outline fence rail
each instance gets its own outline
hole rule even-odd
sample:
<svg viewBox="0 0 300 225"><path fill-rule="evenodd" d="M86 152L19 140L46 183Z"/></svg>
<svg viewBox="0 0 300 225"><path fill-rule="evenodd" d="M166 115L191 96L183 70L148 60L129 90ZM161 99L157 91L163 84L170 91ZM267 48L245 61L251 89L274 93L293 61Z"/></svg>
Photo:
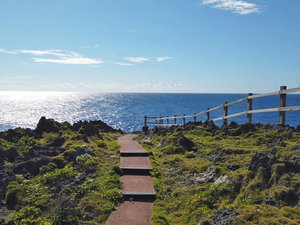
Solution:
<svg viewBox="0 0 300 225"><path fill-rule="evenodd" d="M300 106L292 106L286 107L286 95L290 93L300 92L300 87L288 89L286 86L281 86L279 91L272 92L261 94L254 95L251 93L248 94L248 96L231 102L226 102L223 104L210 109L209 107L205 110L191 115L187 115L183 114L182 116L173 115L175 116L158 117L150 116L145 115L144 120L145 118L144 124L143 131L148 131L148 124L153 124L157 126L166 126L179 125L178 120L182 119L182 125L186 124L186 118L192 118L195 123L197 120L197 116L201 115L206 114L206 121L210 120L215 121L223 120L223 124L227 124L227 120L238 116L247 115L247 122L252 123L252 114L261 113L275 112L279 112L279 124L285 125L286 115L286 111L295 111L300 110ZM253 110L252 107L253 99L265 97L269 96L273 96L276 95L280 95L279 108L273 108L259 109ZM228 107L245 101L247 101L247 110L234 114L228 115ZM223 107L223 116L211 119L210 116L210 112L221 109ZM151 119L153 121L147 121ZM170 123L171 120L174 123Z"/></svg>

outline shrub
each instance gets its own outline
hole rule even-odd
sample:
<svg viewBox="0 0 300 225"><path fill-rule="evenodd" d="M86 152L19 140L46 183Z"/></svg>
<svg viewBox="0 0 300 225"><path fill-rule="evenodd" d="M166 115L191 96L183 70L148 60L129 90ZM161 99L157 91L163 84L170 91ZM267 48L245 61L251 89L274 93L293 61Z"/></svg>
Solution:
<svg viewBox="0 0 300 225"><path fill-rule="evenodd" d="M51 185L58 183L60 180L65 179L69 179L76 176L77 174L77 173L71 165L68 165L61 169L56 169L52 172L49 172L45 174L40 177L40 181L45 184L53 184Z"/></svg>

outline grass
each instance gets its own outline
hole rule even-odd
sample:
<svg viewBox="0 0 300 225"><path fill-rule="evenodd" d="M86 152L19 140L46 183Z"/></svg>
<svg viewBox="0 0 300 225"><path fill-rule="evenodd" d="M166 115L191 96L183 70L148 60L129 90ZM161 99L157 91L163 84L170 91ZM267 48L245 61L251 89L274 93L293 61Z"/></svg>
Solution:
<svg viewBox="0 0 300 225"><path fill-rule="evenodd" d="M300 134L289 129L272 129L272 126L256 126L254 130L250 130L246 132L240 132L240 126L229 126L225 129L212 129L206 124L190 126L161 131L148 136L140 135L137 140L150 139L151 143L142 146L150 152L150 157L153 168L152 174L155 188L157 192L157 198L154 203L153 224L211 224L211 216L220 209L225 208L233 209L240 214L235 219L234 224L300 224L299 207L293 206L293 194L300 183L300 173L286 172L284 162L273 165L270 175L264 168L257 168L257 172L248 169L253 156L257 153L264 153L268 155L275 155L278 161L283 161L293 156L299 155ZM201 183L191 182L211 170L215 173L215 179L225 177L230 184L223 183L217 184L207 182ZM278 203L277 207L264 204L265 199L271 199Z"/></svg>
<svg viewBox="0 0 300 225"><path fill-rule="evenodd" d="M53 158L54 161L40 168L40 173L36 176L24 176L20 174L16 175L16 180L9 183L7 187L6 201L12 203L14 209L11 214L7 217L5 223L20 224L41 224L45 225L76 224L104 224L113 209L122 199L122 195L120 191L119 146L116 139L123 134L117 133L108 133L100 132L97 135L84 137L84 134L71 130L67 126L57 132L45 132L39 136L31 136L20 134L20 139L10 140L0 137L0 146L5 152L15 148L21 156L25 157L30 149L35 146L37 147L50 146L59 138L63 139L60 147L66 150ZM76 155L76 147L87 147L93 150L92 154L87 153L80 155ZM83 173L92 175L90 176L84 176L82 182L70 186L67 184L77 179ZM5 165L9 165L13 166L13 163L5 162ZM58 185L62 186L57 193Z"/></svg>

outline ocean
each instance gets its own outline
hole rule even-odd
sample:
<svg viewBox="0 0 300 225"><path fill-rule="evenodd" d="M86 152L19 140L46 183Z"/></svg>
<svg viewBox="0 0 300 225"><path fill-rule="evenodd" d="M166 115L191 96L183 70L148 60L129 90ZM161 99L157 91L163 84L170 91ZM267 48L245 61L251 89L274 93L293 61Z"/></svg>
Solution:
<svg viewBox="0 0 300 225"><path fill-rule="evenodd" d="M248 94L176 94L154 93L82 93L60 92L0 92L0 130L5 130L18 127L27 128L34 128L42 115L48 118L53 118L60 122L67 121L71 123L81 120L102 120L112 127L123 130L128 133L141 130L144 122L144 116L171 116L184 114L188 115L221 105L226 101L230 102L244 97ZM253 109L274 108L279 106L279 95L262 98L253 99ZM253 122L278 124L278 112L253 114ZM286 118L286 123L295 127L300 124L300 111L287 112ZM300 94L289 94L287 97L287 106L300 106ZM245 111L248 103L244 102L229 107L229 114ZM246 122L246 115L227 120L230 122L233 120L240 123ZM223 115L223 108L211 113L211 118L218 117ZM200 115L197 120L205 121L205 115ZM223 125L221 121L216 124Z"/></svg>

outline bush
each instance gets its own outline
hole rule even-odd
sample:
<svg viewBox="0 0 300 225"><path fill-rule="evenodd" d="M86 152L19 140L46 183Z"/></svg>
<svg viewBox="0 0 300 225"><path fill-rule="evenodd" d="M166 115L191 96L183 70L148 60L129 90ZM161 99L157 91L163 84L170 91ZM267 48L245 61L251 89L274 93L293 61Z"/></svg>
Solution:
<svg viewBox="0 0 300 225"><path fill-rule="evenodd" d="M61 169L56 169L52 172L49 172L45 174L40 177L40 181L45 184L49 184L53 185L58 183L60 180L65 179L69 179L76 176L77 174L77 173L71 165L68 165Z"/></svg>

